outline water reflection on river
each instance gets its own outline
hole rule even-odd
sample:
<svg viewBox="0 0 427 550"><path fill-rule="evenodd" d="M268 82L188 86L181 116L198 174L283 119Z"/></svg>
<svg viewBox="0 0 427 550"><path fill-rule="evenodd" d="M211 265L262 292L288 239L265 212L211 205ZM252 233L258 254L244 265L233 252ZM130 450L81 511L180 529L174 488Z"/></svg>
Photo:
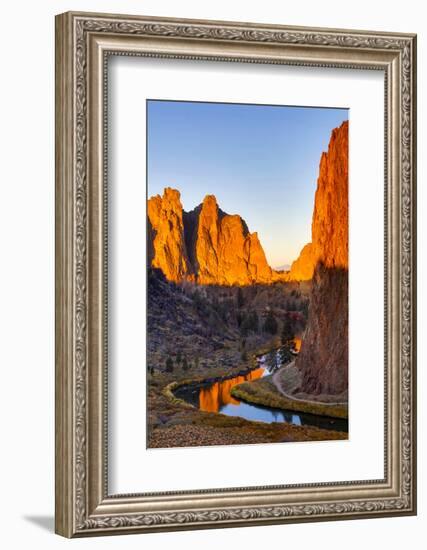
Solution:
<svg viewBox="0 0 427 550"><path fill-rule="evenodd" d="M223 414L267 423L284 422L296 425L303 425L316 426L320 428L348 432L348 420L331 418L309 414L299 413L254 405L235 399L231 394L231 390L234 386L243 382L255 380L270 374L269 368L262 359L263 365L247 373L229 379L201 384L192 384L177 388L174 393L177 397L186 401L203 411Z"/></svg>
<svg viewBox="0 0 427 550"><path fill-rule="evenodd" d="M199 395L199 408L204 411L217 413L221 411L225 405L233 405L238 406L241 402L233 397L231 394L231 389L236 385L248 381L256 380L264 375L266 369L261 367L251 371L244 375L240 375L234 378L215 382L213 384L206 387L201 387Z"/></svg>

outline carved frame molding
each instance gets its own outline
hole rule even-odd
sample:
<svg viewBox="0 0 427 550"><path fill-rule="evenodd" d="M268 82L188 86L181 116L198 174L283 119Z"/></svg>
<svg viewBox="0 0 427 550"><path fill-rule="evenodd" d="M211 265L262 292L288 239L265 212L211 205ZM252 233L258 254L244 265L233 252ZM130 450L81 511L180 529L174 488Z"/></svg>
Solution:
<svg viewBox="0 0 427 550"><path fill-rule="evenodd" d="M56 404L56 532L67 537L153 531L414 514L416 509L415 340L416 277L415 186L416 39L415 35L273 26L241 23L183 20L70 12L56 17ZM107 59L109 55L131 55L254 63L281 63L305 66L382 70L385 75L386 259L386 418L385 479L357 482L177 492L137 495L107 495L107 435L105 310L106 306L105 271L106 264L105 229L106 134L105 136Z"/></svg>

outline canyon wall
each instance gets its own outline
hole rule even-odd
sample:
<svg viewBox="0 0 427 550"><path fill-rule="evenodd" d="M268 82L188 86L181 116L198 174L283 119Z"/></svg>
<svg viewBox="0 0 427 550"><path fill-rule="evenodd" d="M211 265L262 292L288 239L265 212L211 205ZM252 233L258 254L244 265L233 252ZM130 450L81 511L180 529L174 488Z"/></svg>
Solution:
<svg viewBox="0 0 427 550"><path fill-rule="evenodd" d="M348 383L348 122L344 122L340 127L333 130L329 143L328 152L322 154L319 171L312 222L312 241L309 253L315 264L313 278L307 327L300 351L296 363L303 375L301 390L308 393L323 394L342 394L347 391Z"/></svg>

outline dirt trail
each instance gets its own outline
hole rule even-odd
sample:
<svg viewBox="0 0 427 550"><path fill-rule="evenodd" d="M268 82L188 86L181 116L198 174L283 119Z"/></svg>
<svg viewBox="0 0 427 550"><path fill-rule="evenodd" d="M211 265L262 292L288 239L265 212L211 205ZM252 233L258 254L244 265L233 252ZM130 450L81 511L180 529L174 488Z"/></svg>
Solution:
<svg viewBox="0 0 427 550"><path fill-rule="evenodd" d="M294 361L293 361L281 369L280 369L272 376L272 380L278 392L288 399L300 402L308 403L317 405L321 404L327 406L340 406L347 405L347 402L327 402L319 400L317 401L298 398L291 394L285 391L283 387L281 377L286 370L292 371L292 378L296 378L295 370L296 370Z"/></svg>

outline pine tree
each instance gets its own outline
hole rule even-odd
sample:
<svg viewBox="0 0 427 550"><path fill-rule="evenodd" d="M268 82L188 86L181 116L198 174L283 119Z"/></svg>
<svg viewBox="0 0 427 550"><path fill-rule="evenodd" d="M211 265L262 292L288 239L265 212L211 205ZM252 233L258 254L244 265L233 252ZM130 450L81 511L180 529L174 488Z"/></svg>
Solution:
<svg viewBox="0 0 427 550"><path fill-rule="evenodd" d="M288 316L284 318L281 336L281 340L283 345L289 344L294 338L295 335L293 329L292 323Z"/></svg>
<svg viewBox="0 0 427 550"><path fill-rule="evenodd" d="M256 332L258 331L258 322L259 324L258 316L257 312L255 310L246 314L240 326L240 331L243 336L247 336L247 335L249 331Z"/></svg>
<svg viewBox="0 0 427 550"><path fill-rule="evenodd" d="M244 303L244 298L242 289L239 286L237 293L237 306L240 310L243 307Z"/></svg>
<svg viewBox="0 0 427 550"><path fill-rule="evenodd" d="M265 320L263 328L264 332L267 332L271 334L271 335L275 335L277 332L278 328L278 324L272 311L269 311Z"/></svg>
<svg viewBox="0 0 427 550"><path fill-rule="evenodd" d="M173 372L174 368L174 366L173 361L171 357L168 357L166 361L166 372L171 373Z"/></svg>
<svg viewBox="0 0 427 550"><path fill-rule="evenodd" d="M254 332L258 332L259 322L258 314L257 314L256 310L254 310L251 315L251 327Z"/></svg>

